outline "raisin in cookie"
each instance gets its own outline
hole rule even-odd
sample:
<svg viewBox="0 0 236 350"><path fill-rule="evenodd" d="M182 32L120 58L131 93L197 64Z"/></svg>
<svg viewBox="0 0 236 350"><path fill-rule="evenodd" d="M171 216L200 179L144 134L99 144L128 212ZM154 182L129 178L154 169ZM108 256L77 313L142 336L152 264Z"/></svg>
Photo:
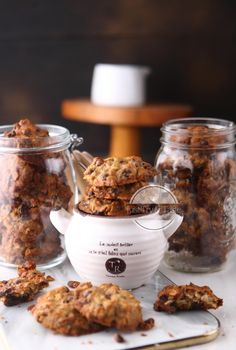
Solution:
<svg viewBox="0 0 236 350"><path fill-rule="evenodd" d="M98 287L94 287L89 283L83 283L76 288L77 298L76 307L81 313L84 316L91 322L95 322L108 327L114 327L120 330L127 331L133 331L137 329L138 325L143 322L140 302L128 291L122 289L118 286L113 284L103 284Z"/></svg>
<svg viewBox="0 0 236 350"><path fill-rule="evenodd" d="M125 184L132 183L139 181L144 181L151 177L156 175L156 170L149 164L145 162L139 157L135 156L120 158L112 157L105 159L105 160L99 157L94 158L93 162L91 164L87 169L84 174L84 179L88 182L90 186L95 186L100 187L107 186L111 187L116 186L120 186Z"/></svg>
<svg viewBox="0 0 236 350"><path fill-rule="evenodd" d="M214 295L213 291L207 286L198 286L191 283L190 285L181 285L183 286L171 285L167 286L160 291L154 304L154 309L157 311L164 311L168 313L174 313L178 310L186 310L201 309L205 310L210 309L217 309L218 307L223 305L223 300Z"/></svg>
<svg viewBox="0 0 236 350"><path fill-rule="evenodd" d="M103 329L103 327L99 325L89 322L86 318L81 315L79 311L75 309L75 291L70 291L67 287L59 287L49 291L49 292L38 298L37 303L30 310L31 312L38 322L42 324L45 328L49 328L56 333L60 334L65 335L77 336L97 332Z"/></svg>
<svg viewBox="0 0 236 350"><path fill-rule="evenodd" d="M23 265L18 267L18 277L11 279L7 281L0 281L0 300L7 306L11 306L19 304L25 302L32 301L37 293L44 288L48 287L50 281L55 280L50 276L45 276L45 273L40 272L36 270L35 264L31 263L26 263Z"/></svg>

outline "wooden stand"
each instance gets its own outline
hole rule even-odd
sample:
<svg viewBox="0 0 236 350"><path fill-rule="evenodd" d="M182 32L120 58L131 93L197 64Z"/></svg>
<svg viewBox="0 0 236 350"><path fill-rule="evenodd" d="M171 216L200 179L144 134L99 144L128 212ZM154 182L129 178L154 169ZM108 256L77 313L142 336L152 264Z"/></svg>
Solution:
<svg viewBox="0 0 236 350"><path fill-rule="evenodd" d="M139 107L132 107L128 108L118 107L106 107L93 104L88 100L80 99L76 100L65 100L62 104L62 114L65 118L85 122L89 122L97 124L106 124L111 126L111 135L109 156L119 156L140 155L140 127L156 127L169 120L175 118L179 118L191 116L192 112L192 107L188 105L168 104L151 104Z"/></svg>

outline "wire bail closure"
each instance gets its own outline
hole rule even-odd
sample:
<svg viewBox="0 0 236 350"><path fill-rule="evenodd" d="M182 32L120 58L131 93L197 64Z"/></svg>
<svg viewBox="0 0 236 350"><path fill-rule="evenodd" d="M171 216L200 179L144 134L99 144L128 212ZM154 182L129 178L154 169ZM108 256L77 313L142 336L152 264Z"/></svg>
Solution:
<svg viewBox="0 0 236 350"><path fill-rule="evenodd" d="M71 134L70 137L71 143L70 147L70 151L72 152L78 148L83 142L84 141L82 137L78 137L78 135L76 134Z"/></svg>

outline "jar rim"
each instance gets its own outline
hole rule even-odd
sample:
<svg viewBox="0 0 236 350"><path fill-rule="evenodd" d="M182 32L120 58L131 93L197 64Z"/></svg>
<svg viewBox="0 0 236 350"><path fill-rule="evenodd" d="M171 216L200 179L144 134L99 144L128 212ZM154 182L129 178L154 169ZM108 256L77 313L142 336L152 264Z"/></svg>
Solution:
<svg viewBox="0 0 236 350"><path fill-rule="evenodd" d="M38 141L45 141L45 146L38 146L32 147L31 145L21 148L17 147L17 142L22 141L22 138L15 137L10 138L4 136L4 133L11 130L14 126L14 124L0 126L0 152L18 153L31 152L37 152L47 150L64 149L69 147L71 143L71 137L69 130L64 127L52 124L35 124L40 128L48 130L50 136L42 137L37 136L33 138L36 142Z"/></svg>
<svg viewBox="0 0 236 350"><path fill-rule="evenodd" d="M236 124L232 121L224 119L215 118L209 117L192 117L188 118L184 118L172 119L164 123L161 128L162 133L165 137L161 137L161 143L166 144L176 145L176 147L187 148L202 148L198 145L190 145L175 141L171 141L171 137L176 135L178 133L179 135L184 137L189 136L191 137L196 131L189 129L189 127L196 126L206 126L210 128L206 132L202 132L201 135L203 139L213 136L228 136L227 140L223 143L219 144L215 144L214 146L204 147L204 149L218 148L222 148L229 147L235 144L236 140L235 138L236 128Z"/></svg>
<svg viewBox="0 0 236 350"><path fill-rule="evenodd" d="M189 118L182 118L172 119L164 123L163 124L161 130L165 132L174 133L176 133L176 127L178 127L178 132L189 133L190 133L188 129L185 127L190 126L209 126L209 133L218 133L236 131L236 124L232 121L224 119L208 117L191 117ZM183 128L180 127L183 126Z"/></svg>

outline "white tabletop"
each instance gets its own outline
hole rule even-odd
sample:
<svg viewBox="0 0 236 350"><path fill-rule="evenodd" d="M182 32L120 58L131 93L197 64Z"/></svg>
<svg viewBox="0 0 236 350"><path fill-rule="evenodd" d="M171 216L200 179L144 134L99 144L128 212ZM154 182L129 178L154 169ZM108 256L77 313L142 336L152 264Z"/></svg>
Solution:
<svg viewBox="0 0 236 350"><path fill-rule="evenodd" d="M211 273L181 273L167 267L162 263L160 270L174 282L177 284L186 284L190 282L200 285L207 285L212 288L215 294L224 299L224 306L212 312L220 321L221 327L220 335L213 341L207 344L194 346L188 349L197 350L236 350L236 249L229 256L228 262L222 271Z"/></svg>
<svg viewBox="0 0 236 350"><path fill-rule="evenodd" d="M221 321L221 328L219 336L212 342L202 345L190 347L189 349L198 350L236 350L236 275L236 250L230 254L228 262L223 270L215 273L205 273L201 274L197 273L183 273L175 271L167 267L162 263L160 270L162 272L174 282L178 284L187 284L191 282L200 285L209 285L217 296L221 297L224 301L224 305L218 310L211 312ZM14 270L11 270L12 277L15 273ZM72 279L73 276L68 276L67 280ZM56 280L60 280L58 276L54 276ZM0 341L0 349L4 348ZM2 278L4 278L3 271L1 271ZM65 269L65 265L61 270ZM32 324L31 320L29 323Z"/></svg>

